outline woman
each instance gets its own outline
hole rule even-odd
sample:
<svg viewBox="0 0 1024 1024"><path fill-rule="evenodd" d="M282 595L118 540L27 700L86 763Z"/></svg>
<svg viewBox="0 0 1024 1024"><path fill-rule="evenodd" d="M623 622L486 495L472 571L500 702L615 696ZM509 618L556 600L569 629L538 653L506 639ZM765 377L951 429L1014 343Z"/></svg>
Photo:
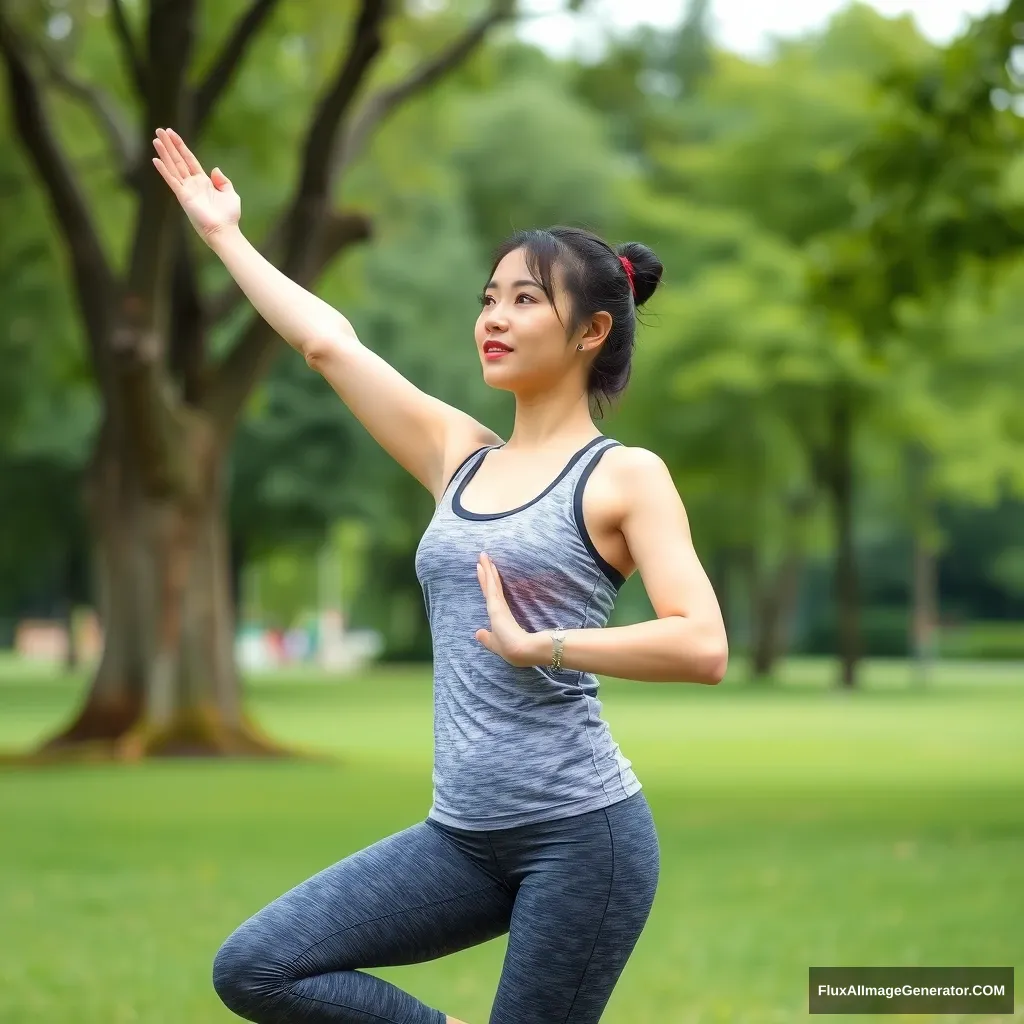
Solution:
<svg viewBox="0 0 1024 1024"><path fill-rule="evenodd" d="M490 1024L589 1024L598 1020L646 922L656 892L660 863L657 834L641 785L601 719L596 673L637 680L718 683L725 670L728 646L716 598L693 548L684 509L662 459L597 433L589 408L590 396L616 397L628 380L637 306L650 298L660 279L662 266L648 249L634 242L618 253L588 232L566 229L517 234L498 251L475 330L485 381L516 396L516 422L508 443L471 417L423 393L359 342L346 318L272 268L239 233L240 199L219 169L209 178L175 132L157 130L155 164L201 236L220 257L259 313L319 371L380 444L430 491L438 505L415 554L434 643L435 744L434 799L426 819L330 866L268 905L229 936L214 959L214 987L230 1009L254 1022L461 1023L361 969L426 961L509 933L507 950ZM619 587L638 567L658 619L624 627L604 628Z"/></svg>

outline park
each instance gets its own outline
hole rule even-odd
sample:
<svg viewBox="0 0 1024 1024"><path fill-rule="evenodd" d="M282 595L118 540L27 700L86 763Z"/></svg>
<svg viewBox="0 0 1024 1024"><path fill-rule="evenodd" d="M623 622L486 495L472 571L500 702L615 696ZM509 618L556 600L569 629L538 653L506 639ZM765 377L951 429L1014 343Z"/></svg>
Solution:
<svg viewBox="0 0 1024 1024"><path fill-rule="evenodd" d="M578 680L578 700L600 714L640 782L657 826L662 871L650 916L601 1018L611 1024L782 1024L808 1013L808 968L847 965L1019 967L1024 938L1024 456L1024 2L1000 0L937 39L914 18L855 1L755 54L729 49L714 0L687 0L671 27L608 28L599 46L555 47L557 25L599 34L610 22L599 0L544 4L512 0L230 0L4 0L0 5L0 841L0 1020L21 1024L212 1024L234 1018L210 983L214 957L228 933L292 886L428 815L447 676L420 548L472 452L523 428L516 358L483 359L471 331L499 323L490 255L512 232L571 224L617 244L620 297L637 312L622 391L587 390L594 430L650 457L681 500L710 603L700 614L728 636L728 672L690 670L682 654L633 679L584 664L584 629L571 630L552 663L501 656L510 680ZM698 621L692 595L667 596L656 551L621 575L594 516L608 458L567 497L565 527L615 604L603 626L629 650L652 620ZM509 942L502 936L440 958L367 970L463 1022L488 1020ZM412 404L414 392L477 422L477 440L425 479L413 459L380 395ZM305 311L319 338L343 322L383 390L356 396L288 334ZM182 197L189 181L239 201L247 264ZM500 655L493 610L536 611L507 571L504 596L480 583L493 630L476 654ZM512 550L528 540L511 518L495 535ZM300 290L259 305L280 274ZM998 1020L998 1014L923 1014L917 1020ZM657 253L654 273L621 254Z"/></svg>

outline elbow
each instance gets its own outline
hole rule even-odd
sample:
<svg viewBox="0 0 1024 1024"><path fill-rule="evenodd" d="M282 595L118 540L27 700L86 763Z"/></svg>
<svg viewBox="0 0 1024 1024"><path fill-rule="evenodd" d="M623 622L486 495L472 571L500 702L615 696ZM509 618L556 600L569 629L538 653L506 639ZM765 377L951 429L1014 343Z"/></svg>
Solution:
<svg viewBox="0 0 1024 1024"><path fill-rule="evenodd" d="M710 659L708 676L705 682L709 685L716 685L722 681L727 673L728 663L728 650L727 645L723 644L718 652Z"/></svg>
<svg viewBox="0 0 1024 1024"><path fill-rule="evenodd" d="M307 365L312 369L321 373L334 362L347 345L359 341L353 332L340 329L317 332L303 342L300 351Z"/></svg>
<svg viewBox="0 0 1024 1024"><path fill-rule="evenodd" d="M338 345L330 339L317 338L302 344L301 353L308 367L317 372L323 374L335 357Z"/></svg>
<svg viewBox="0 0 1024 1024"><path fill-rule="evenodd" d="M706 685L716 685L723 680L727 672L729 655L727 639L724 634L708 643L695 664L691 663L690 681Z"/></svg>

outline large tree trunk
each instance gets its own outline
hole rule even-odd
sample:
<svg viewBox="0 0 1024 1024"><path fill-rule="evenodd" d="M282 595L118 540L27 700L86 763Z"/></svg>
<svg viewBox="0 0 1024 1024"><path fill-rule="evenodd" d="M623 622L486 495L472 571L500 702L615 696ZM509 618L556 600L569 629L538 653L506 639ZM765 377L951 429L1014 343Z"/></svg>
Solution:
<svg viewBox="0 0 1024 1024"><path fill-rule="evenodd" d="M89 753L130 758L147 755L262 754L283 752L246 719L234 657L234 625L227 540L222 503L223 456L221 446L208 443L209 425L195 418L182 440L194 462L204 467L197 477L204 484L199 494L168 493L155 499L133 467L138 461L106 435L101 441L88 482L87 497L95 547L97 593L105 640L103 654L85 703L71 724L43 746L42 755Z"/></svg>
<svg viewBox="0 0 1024 1024"><path fill-rule="evenodd" d="M279 346L276 333L256 317L225 356L211 361L206 343L209 327L230 313L242 295L236 287L219 298L203 296L174 197L148 164L149 144L157 125L173 126L195 140L228 87L256 35L280 0L250 0L198 82L192 68L193 45L200 25L198 0L149 0L139 39L118 0L110 6L115 38L142 115L134 130L119 130L121 111L94 82L74 90L99 119L136 210L123 275L108 257L76 170L51 119L27 43L0 3L0 46L17 133L36 170L66 244L74 289L106 418L92 465L88 491L105 648L95 680L74 722L43 746L41 757L91 751L118 755L279 752L244 716L233 656L233 608L222 496L224 449L252 389L266 372ZM339 182L380 124L409 99L429 88L470 56L493 27L514 17L515 0L496 0L447 45L397 80L368 93L365 86L384 48L385 25L399 6L384 0L360 0L354 7L348 42L310 113L301 148L299 173L265 246L282 272L302 286L310 286L338 253L370 236L368 216L334 208Z"/></svg>

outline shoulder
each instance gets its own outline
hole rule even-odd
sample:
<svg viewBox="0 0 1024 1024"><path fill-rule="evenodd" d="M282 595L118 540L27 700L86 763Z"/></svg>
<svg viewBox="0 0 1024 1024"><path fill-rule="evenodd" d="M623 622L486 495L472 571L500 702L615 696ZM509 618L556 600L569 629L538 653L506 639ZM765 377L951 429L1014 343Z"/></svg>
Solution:
<svg viewBox="0 0 1024 1024"><path fill-rule="evenodd" d="M667 484L674 487L670 470L662 457L649 449L619 444L611 447L605 453L601 463L606 464L606 471L616 485L624 490L653 485L663 486Z"/></svg>
<svg viewBox="0 0 1024 1024"><path fill-rule="evenodd" d="M619 517L625 517L638 502L646 498L663 499L671 494L678 503L679 496L669 468L662 457L649 449L619 444L606 449L598 465L601 470L601 489Z"/></svg>
<svg viewBox="0 0 1024 1024"><path fill-rule="evenodd" d="M657 453L645 448L625 445L620 443L609 448L605 455L605 460L615 467L615 473L625 479L642 478L651 474L668 474L668 468L665 462Z"/></svg>

